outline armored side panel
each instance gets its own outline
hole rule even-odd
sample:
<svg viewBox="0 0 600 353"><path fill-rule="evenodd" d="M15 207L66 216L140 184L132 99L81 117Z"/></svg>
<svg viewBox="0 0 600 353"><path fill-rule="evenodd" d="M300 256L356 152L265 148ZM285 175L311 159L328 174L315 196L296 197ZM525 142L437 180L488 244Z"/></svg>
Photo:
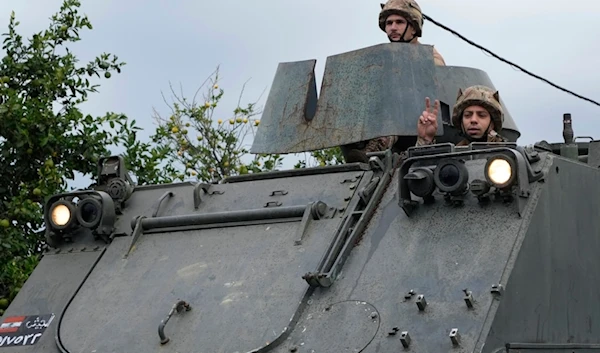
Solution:
<svg viewBox="0 0 600 353"><path fill-rule="evenodd" d="M0 320L0 352L21 352L25 353L44 352L58 352L55 340L55 331L60 322L62 310L69 304L69 300L85 280L89 272L93 269L95 262L99 260L105 248L81 244L77 247L66 247L60 251L56 250L46 254L27 281Z"/></svg>
<svg viewBox="0 0 600 353"><path fill-rule="evenodd" d="M594 168L600 168L600 141L591 141L590 143L589 141L588 164L589 165Z"/></svg>
<svg viewBox="0 0 600 353"><path fill-rule="evenodd" d="M434 66L432 46L401 43L387 43L333 56L327 58L320 96L317 100L314 72L315 60L281 63L277 70L251 151L253 153L294 153L332 147L367 140L375 137L394 135L401 137L399 145L406 147L414 144L417 134L417 121L425 106L425 97L436 98L442 102L442 111L438 117L438 141L458 143L458 130L449 125L451 110L456 101L458 89L480 84L495 88L487 74L480 70L466 67ZM503 134L511 141L516 141L520 134L514 120L505 107L505 124Z"/></svg>
<svg viewBox="0 0 600 353"><path fill-rule="evenodd" d="M389 182L391 175L365 164L348 164L340 166L245 176L230 179L224 184L197 184L187 183L137 187L126 203L115 224L115 236L110 244L102 246L86 231L72 234L72 242L64 243L46 254L36 270L7 312L10 316L54 315L39 328L47 331L31 346L22 346L13 352L193 352L237 352L264 351L283 342L310 301L311 287L301 277L319 265L325 251L335 239L345 236L342 225L356 227L356 222L347 222L347 209L358 215L375 190L383 191L383 180ZM16 343L24 343L24 336Z"/></svg>

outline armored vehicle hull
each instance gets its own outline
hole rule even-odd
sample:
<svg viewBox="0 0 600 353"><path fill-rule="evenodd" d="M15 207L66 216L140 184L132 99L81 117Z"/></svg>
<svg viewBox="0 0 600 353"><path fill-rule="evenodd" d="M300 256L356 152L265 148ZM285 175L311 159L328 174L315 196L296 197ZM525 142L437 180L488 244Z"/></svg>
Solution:
<svg viewBox="0 0 600 353"><path fill-rule="evenodd" d="M575 143L570 135L565 144L542 143L522 148L515 143L474 143L459 148L452 143L410 148L401 155L390 150L368 154L369 162L233 176L220 182L133 186L119 156L99 160L98 187L49 197L45 209L46 239L50 247L0 322L0 347L7 352L148 352L208 352L212 353L261 352L486 352L600 352L600 216L600 142ZM298 122L283 119L277 129ZM405 128L403 137L416 137ZM346 144L352 134L341 135Z"/></svg>
<svg viewBox="0 0 600 353"><path fill-rule="evenodd" d="M371 164L355 164L235 177L215 185L187 183L136 187L116 221L111 243L95 239L86 229L47 252L3 317L25 317L16 333L2 333L0 344L16 352L382 352L401 351L405 344L413 352L449 352L600 351L600 284L595 280L600 266L600 219L598 215L600 174L597 168L547 152L494 146L471 148L421 156L413 155L400 166L390 153L373 156ZM438 188L426 202L412 194L407 198L411 168L435 165L450 158L464 161L470 192L445 198ZM485 180L486 157L499 154L512 157L515 176L514 194L477 196L477 182ZM32 327L37 316L49 324Z"/></svg>

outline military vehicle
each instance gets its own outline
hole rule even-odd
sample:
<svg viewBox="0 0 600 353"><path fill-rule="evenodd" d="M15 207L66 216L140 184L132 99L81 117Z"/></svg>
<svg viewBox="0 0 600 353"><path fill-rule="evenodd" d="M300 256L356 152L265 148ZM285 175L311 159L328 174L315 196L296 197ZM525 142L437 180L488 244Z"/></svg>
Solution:
<svg viewBox="0 0 600 353"><path fill-rule="evenodd" d="M456 146L457 129L450 125L449 112L458 90L477 83L494 87L486 73L475 68L433 65L432 46L388 43L328 57L318 98L313 60L279 64L252 149L252 153L290 153L332 147L381 136L400 135L395 149L369 154L369 162L240 175L211 183L186 182L163 185L135 186L117 155L99 161L96 187L49 197L45 209L46 238L50 248L6 312L0 327L0 352L257 352L488 352L600 352L600 170L600 141L574 138L568 113L564 115L565 141L522 146L516 142L520 133L507 109L504 134L511 142ZM436 145L415 148L417 120L426 96L439 98L443 104Z"/></svg>

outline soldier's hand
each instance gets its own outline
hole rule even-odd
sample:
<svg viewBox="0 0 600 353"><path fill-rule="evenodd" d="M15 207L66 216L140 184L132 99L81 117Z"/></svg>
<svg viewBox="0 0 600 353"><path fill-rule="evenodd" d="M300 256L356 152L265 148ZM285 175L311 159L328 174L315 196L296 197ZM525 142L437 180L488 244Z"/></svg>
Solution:
<svg viewBox="0 0 600 353"><path fill-rule="evenodd" d="M437 121L437 117L439 110L440 104L438 100L435 100L433 108L431 106L429 97L426 97L425 102L425 109L419 118L418 123L417 131L420 138L430 141L434 139L437 129L438 125Z"/></svg>

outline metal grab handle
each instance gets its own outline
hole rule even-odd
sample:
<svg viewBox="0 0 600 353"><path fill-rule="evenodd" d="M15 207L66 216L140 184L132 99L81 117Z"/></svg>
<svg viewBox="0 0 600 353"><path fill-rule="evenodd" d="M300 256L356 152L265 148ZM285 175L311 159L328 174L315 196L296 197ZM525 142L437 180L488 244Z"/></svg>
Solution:
<svg viewBox="0 0 600 353"><path fill-rule="evenodd" d="M158 332L161 342L160 340L161 346L169 342L170 338L166 337L164 333L164 329L171 316L177 311L178 313L185 309L185 311L191 311L191 306L186 301L181 300L174 304L166 318L166 319L162 320L158 328Z"/></svg>
<svg viewBox="0 0 600 353"><path fill-rule="evenodd" d="M574 138L573 142L575 142L579 139L589 139L590 141L594 141L594 138L591 136L578 136Z"/></svg>

